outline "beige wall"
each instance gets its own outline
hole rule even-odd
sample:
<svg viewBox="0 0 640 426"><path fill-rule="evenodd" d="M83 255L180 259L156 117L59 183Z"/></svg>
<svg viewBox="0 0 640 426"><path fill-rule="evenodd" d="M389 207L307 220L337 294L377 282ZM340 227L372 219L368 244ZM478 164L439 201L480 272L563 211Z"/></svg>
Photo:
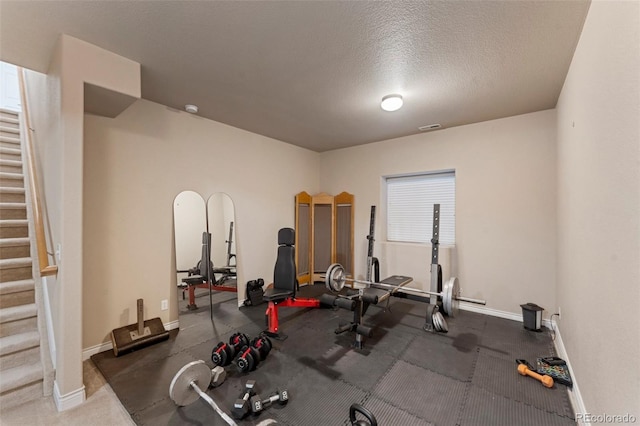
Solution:
<svg viewBox="0 0 640 426"><path fill-rule="evenodd" d="M607 2L593 1L558 104L558 302L562 314L559 327L586 409L593 414L617 414L632 413L640 420L640 317L638 313L640 298L640 8L639 2Z"/></svg>
<svg viewBox="0 0 640 426"><path fill-rule="evenodd" d="M521 314L521 303L534 302L545 308L546 317L555 309L555 232L556 194L555 110L541 112L444 130L329 152L321 154L321 189L330 193L346 190L355 194L355 274L364 277L367 243L365 237L368 233L370 206L377 205L380 212L376 221L376 255L381 260L381 277L396 274L413 276L418 287L429 288L430 246L385 243L384 222L383 176L396 174L456 169L456 246L450 261L452 270L459 278L463 294L469 297L486 299L488 308L508 313ZM449 262L446 255L442 263Z"/></svg>
<svg viewBox="0 0 640 426"><path fill-rule="evenodd" d="M261 277L268 283L272 280L276 253L278 228L294 226L294 195L302 190L318 192L318 154L310 151L146 101L138 101L116 119L85 115L84 220L84 268L83 347L88 348L106 341L111 329L135 322L135 302L138 297L145 300L146 318L159 317L166 323L178 319L173 230L173 199L183 190L194 190L207 199L214 192L224 192L230 196L235 206L239 296L243 301L245 281ZM170 311L160 311L161 299L170 300Z"/></svg>
<svg viewBox="0 0 640 426"><path fill-rule="evenodd" d="M82 353L81 338L84 324L76 319L81 318L83 293L82 278L83 254L83 139L84 83L90 83L132 97L140 97L140 65L127 59L74 38L63 35L57 42L45 81L33 72L29 80L36 80L45 93L30 92L34 107L35 142L41 155L45 197L53 247L61 246L58 274L51 284L52 310L56 347L59 352L56 358L56 373L54 396L59 409L65 409L85 400L82 379Z"/></svg>

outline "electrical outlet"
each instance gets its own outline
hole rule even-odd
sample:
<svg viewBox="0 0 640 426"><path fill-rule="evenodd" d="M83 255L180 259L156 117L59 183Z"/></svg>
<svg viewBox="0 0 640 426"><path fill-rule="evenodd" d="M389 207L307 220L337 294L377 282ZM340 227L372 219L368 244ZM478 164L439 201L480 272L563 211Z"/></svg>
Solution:
<svg viewBox="0 0 640 426"><path fill-rule="evenodd" d="M168 309L168 299L167 301L166 299L161 301L161 310L163 310L163 311Z"/></svg>

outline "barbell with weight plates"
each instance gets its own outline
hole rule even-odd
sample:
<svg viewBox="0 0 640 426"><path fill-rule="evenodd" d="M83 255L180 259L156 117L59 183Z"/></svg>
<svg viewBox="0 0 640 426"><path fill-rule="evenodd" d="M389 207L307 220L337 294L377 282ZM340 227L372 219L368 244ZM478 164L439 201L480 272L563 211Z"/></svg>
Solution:
<svg viewBox="0 0 640 426"><path fill-rule="evenodd" d="M377 283L361 280L346 277L343 266L337 263L333 263L327 270L325 277L325 285L330 291L339 292L347 281L357 283L364 284L370 287L385 290L397 291L409 294L416 293L430 295L441 296L443 301L443 308L446 314L452 317L456 315L458 311L458 302L463 301L477 304L486 305L486 301L482 300L469 298L460 296L459 283L457 277L452 277L444 284L443 289L440 293L417 289L400 287L382 283Z"/></svg>

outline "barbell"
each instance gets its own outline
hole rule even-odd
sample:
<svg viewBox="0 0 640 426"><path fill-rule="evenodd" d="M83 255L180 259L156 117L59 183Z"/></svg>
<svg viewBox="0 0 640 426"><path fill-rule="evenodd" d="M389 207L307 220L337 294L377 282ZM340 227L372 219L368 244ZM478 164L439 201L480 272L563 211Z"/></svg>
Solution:
<svg viewBox="0 0 640 426"><path fill-rule="evenodd" d="M341 264L333 263L327 270L325 277L325 285L331 292L339 292L347 281L357 283L364 284L370 287L385 290L390 290L391 294L396 292L424 294L442 297L443 309L447 315L453 317L458 313L459 301L463 301L476 304L486 305L486 301L464 297L460 295L459 282L456 277L450 278L443 286L442 292L434 292L418 289L401 287L383 283L378 283L350 278L347 277Z"/></svg>

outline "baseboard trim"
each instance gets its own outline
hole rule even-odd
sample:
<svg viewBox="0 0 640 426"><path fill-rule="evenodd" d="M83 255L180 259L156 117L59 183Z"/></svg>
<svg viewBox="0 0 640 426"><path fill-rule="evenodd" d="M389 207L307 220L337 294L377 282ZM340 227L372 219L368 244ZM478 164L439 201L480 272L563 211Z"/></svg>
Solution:
<svg viewBox="0 0 640 426"><path fill-rule="evenodd" d="M475 304L464 302L459 302L459 309L486 315L498 317L515 321L523 322L523 317L522 313L516 313L498 310ZM551 321L547 319L543 319L542 324L549 329L553 328L552 327Z"/></svg>
<svg viewBox="0 0 640 426"><path fill-rule="evenodd" d="M58 386L57 381L54 381L53 398L58 412L60 412L73 408L82 404L86 400L85 389L84 384L82 387L75 390L64 395L61 395Z"/></svg>
<svg viewBox="0 0 640 426"><path fill-rule="evenodd" d="M84 349L82 353L82 360L84 361L90 359L90 357L101 352L107 351L113 349L113 343L109 340L108 342L104 342L100 344L89 347ZM179 328L179 319L171 322L163 324L166 330L170 331L171 330Z"/></svg>
<svg viewBox="0 0 640 426"><path fill-rule="evenodd" d="M53 321L52 317L50 300L49 291L49 282L52 278L46 276L41 278L42 290L44 307L44 311L46 323L46 328L48 339L49 348L50 356L54 369L57 364L56 355L56 348L55 337L53 327Z"/></svg>
<svg viewBox="0 0 640 426"><path fill-rule="evenodd" d="M556 322L553 327L555 334L554 346L555 346L557 355L566 361L573 383L572 388L567 388L567 389L574 413L588 413L581 395L577 381L574 373L565 347L562 338L560 331ZM583 426L589 426L592 424L579 419L576 419L576 424Z"/></svg>

